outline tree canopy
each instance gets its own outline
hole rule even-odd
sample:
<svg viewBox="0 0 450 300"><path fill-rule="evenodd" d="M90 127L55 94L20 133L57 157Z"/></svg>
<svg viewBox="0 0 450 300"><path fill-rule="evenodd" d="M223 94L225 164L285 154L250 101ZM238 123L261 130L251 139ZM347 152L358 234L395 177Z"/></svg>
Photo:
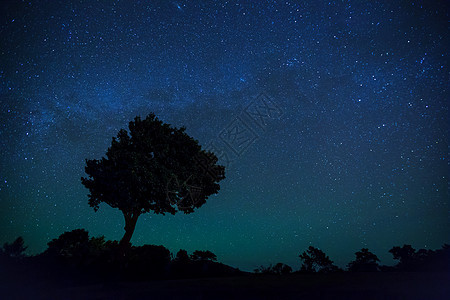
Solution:
<svg viewBox="0 0 450 300"><path fill-rule="evenodd" d="M338 267L334 265L332 260L321 250L312 246L309 246L308 250L304 252L299 256L303 263L301 267L301 271L306 272L333 272L338 270Z"/></svg>
<svg viewBox="0 0 450 300"><path fill-rule="evenodd" d="M190 260L188 259L190 259L188 254L186 250L182 249L180 249L177 253L175 257L175 260L181 262L185 262Z"/></svg>
<svg viewBox="0 0 450 300"><path fill-rule="evenodd" d="M389 250L389 251L393 256L394 259L399 260L401 264L407 264L414 259L415 253L416 255L416 250L410 245L403 245L402 247L396 246Z"/></svg>
<svg viewBox="0 0 450 300"><path fill-rule="evenodd" d="M218 193L220 189L218 182L225 178L225 168L217 163L218 159L213 153L202 150L199 142L185 133L186 127L176 128L161 121L152 113L144 119L137 117L129 123L129 132L123 128L118 132L117 137L113 137L111 145L106 152L106 156L100 159L86 160L85 171L89 177L81 179L83 184L89 191L89 204L96 212L102 202L119 209L123 213L125 220L125 234L120 242L129 244L139 215L152 211L157 214L174 213L181 211L187 214L202 206L210 195Z"/></svg>
<svg viewBox="0 0 450 300"><path fill-rule="evenodd" d="M379 267L378 264L379 260L377 256L371 252L366 248L362 248L361 250L355 253L356 259L348 264L348 267L350 271L378 271Z"/></svg>
<svg viewBox="0 0 450 300"><path fill-rule="evenodd" d="M61 234L58 238L51 240L48 244L47 254L56 256L69 258L77 256L82 256L89 251L89 243L90 241L89 234L86 230L82 229L77 229Z"/></svg>
<svg viewBox="0 0 450 300"><path fill-rule="evenodd" d="M24 240L20 235L14 242L10 243L4 243L3 248L0 248L0 254L7 255L5 256L16 258L21 258L25 256L25 252L28 247L24 245Z"/></svg>
<svg viewBox="0 0 450 300"><path fill-rule="evenodd" d="M206 260L217 261L217 257L215 254L208 250L204 251L199 250L195 250L191 255L191 259L194 260Z"/></svg>

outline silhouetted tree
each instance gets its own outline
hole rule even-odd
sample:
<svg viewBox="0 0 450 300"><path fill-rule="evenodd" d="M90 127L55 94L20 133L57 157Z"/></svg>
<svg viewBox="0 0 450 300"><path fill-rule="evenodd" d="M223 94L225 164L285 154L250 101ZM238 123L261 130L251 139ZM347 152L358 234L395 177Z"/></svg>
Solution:
<svg viewBox="0 0 450 300"><path fill-rule="evenodd" d="M292 268L289 266L285 264L281 263L278 263L274 266L271 265L271 264L267 267L261 266L258 268L254 269L254 272L257 274L267 274L284 275L289 274L292 272Z"/></svg>
<svg viewBox="0 0 450 300"><path fill-rule="evenodd" d="M257 274L273 274L273 270L272 265L271 263L268 267L266 267L262 265L259 267L253 270Z"/></svg>
<svg viewBox="0 0 450 300"><path fill-rule="evenodd" d="M90 243L89 235L87 231L83 229L76 229L71 231L62 233L59 237L48 242L48 248L46 251L46 253L52 256L67 258L81 257L87 255L89 251L89 241Z"/></svg>
<svg viewBox="0 0 450 300"><path fill-rule="evenodd" d="M154 114L150 114L143 120L138 116L129 125L129 132L123 129L114 137L105 157L99 160L86 160L85 171L89 178L82 178L82 184L89 189L89 204L96 212L102 202L119 209L123 213L125 221L125 233L120 244L129 245L138 217L142 214L151 211L157 214L174 214L179 211L190 213L204 204L209 196L218 192L220 188L218 182L225 178L223 166L217 165L218 158L212 153L201 149L199 142L186 134L184 127L178 129L162 122Z"/></svg>
<svg viewBox="0 0 450 300"><path fill-rule="evenodd" d="M309 246L308 250L304 252L299 256L303 263L301 267L301 272L332 272L337 271L340 269L332 263L334 262L330 260L330 259L323 251L312 246Z"/></svg>
<svg viewBox="0 0 450 300"><path fill-rule="evenodd" d="M107 246L107 243L104 236L99 236L101 237L92 237L89 242L90 254L95 256L96 255L100 255L104 251Z"/></svg>
<svg viewBox="0 0 450 300"><path fill-rule="evenodd" d="M105 254L108 249L108 245L110 242L105 242L104 236L90 238L88 232L83 229L76 229L71 231L62 233L59 237L48 242L48 249L42 254L46 257L59 259L73 266L80 267L87 267L101 264L104 259Z"/></svg>
<svg viewBox="0 0 450 300"><path fill-rule="evenodd" d="M392 254L394 259L399 260L399 264L398 267L403 268L407 268L412 265L415 258L415 256L416 250L410 245L403 245L402 247L396 246L389 250L389 254L390 252Z"/></svg>
<svg viewBox="0 0 450 300"><path fill-rule="evenodd" d="M217 257L215 254L208 250L206 251L195 250L191 256L191 259L194 260L206 260L217 261Z"/></svg>
<svg viewBox="0 0 450 300"><path fill-rule="evenodd" d="M448 244L444 244L442 248L434 251L426 249L420 249L417 251L410 245L405 245L401 247L396 246L392 248L389 252L393 254L394 259L400 260L396 267L397 270L412 271L450 271L450 249Z"/></svg>
<svg viewBox="0 0 450 300"><path fill-rule="evenodd" d="M4 248L0 249L0 253L6 256L6 257L15 258L21 258L25 256L25 251L28 247L24 246L24 240L22 237L18 237L14 242L10 243L4 243L3 247Z"/></svg>
<svg viewBox="0 0 450 300"><path fill-rule="evenodd" d="M292 272L292 268L288 265L282 263L278 263L272 268L274 273L274 274L281 275L286 275L291 273Z"/></svg>
<svg viewBox="0 0 450 300"><path fill-rule="evenodd" d="M189 256L186 250L182 249L180 249L177 253L175 259L177 261L182 262L186 262L190 260L189 257Z"/></svg>
<svg viewBox="0 0 450 300"><path fill-rule="evenodd" d="M348 264L349 271L357 271L355 272L361 271L365 272L378 271L379 269L378 263L379 261L378 257L374 254L370 252L367 248L363 248L359 251L355 253L356 257L355 261L353 261Z"/></svg>
<svg viewBox="0 0 450 300"><path fill-rule="evenodd" d="M429 257L433 255L434 253L434 251L429 249L420 249L415 253L414 253L413 257L418 260L420 261L425 260Z"/></svg>

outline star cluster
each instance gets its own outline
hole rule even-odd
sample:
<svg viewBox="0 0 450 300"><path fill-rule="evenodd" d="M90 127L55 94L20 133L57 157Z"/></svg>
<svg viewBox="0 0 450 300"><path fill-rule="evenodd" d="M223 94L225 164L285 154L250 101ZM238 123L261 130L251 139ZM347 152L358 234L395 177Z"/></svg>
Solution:
<svg viewBox="0 0 450 300"><path fill-rule="evenodd" d="M227 162L226 180L222 182L220 192L193 214L169 216L147 214L140 218L132 240L134 244L163 244L172 251L206 249L213 251L222 262L248 270L262 264L284 262L299 268L298 254L311 245L322 248L338 265L344 266L358 249L367 247L389 264L388 249L395 245L411 244L418 248L439 248L449 237L448 150L448 5L443 1L216 1L78 1L56 3L52 1L9 1L1 3L0 44L0 241L10 241L22 234L32 254L42 251L49 240L75 228L86 228L93 235L105 235L107 239L121 239L124 224L120 212L103 205L96 214L87 204L87 191L81 184L85 160L103 156L113 136L136 116L155 112L162 120L175 126L182 126L205 146L213 144L217 151L229 153L232 160ZM243 121L255 137L242 151L232 152L223 141L223 133L237 120ZM245 113L264 94L277 109L277 115L261 127Z"/></svg>

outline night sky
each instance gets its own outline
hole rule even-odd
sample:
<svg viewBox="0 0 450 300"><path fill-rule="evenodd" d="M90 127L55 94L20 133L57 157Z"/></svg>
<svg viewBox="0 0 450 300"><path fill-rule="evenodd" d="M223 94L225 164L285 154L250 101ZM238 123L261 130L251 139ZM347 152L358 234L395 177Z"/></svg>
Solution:
<svg viewBox="0 0 450 300"><path fill-rule="evenodd" d="M9 242L23 235L30 255L43 251L48 241L69 230L84 228L93 236L104 235L108 239L121 239L125 220L119 211L103 204L97 213L88 205L88 191L81 183L86 159L100 159L120 128L126 128L131 119L154 112L163 122L183 127L206 148L213 149L227 168L220 192L192 214L160 215L149 213L140 217L132 241L134 245L150 244L163 245L173 252L183 249L213 251L221 262L246 270L282 261L297 269L301 266L298 255L311 245L323 249L341 268L354 258L354 252L365 246L378 255L383 263L393 264L388 249L410 243L415 248L437 249L450 240L448 115L449 85L448 43L448 1L82 1L73 1L2 1L0 11L0 243ZM239 147L226 135L234 128L240 130Z"/></svg>

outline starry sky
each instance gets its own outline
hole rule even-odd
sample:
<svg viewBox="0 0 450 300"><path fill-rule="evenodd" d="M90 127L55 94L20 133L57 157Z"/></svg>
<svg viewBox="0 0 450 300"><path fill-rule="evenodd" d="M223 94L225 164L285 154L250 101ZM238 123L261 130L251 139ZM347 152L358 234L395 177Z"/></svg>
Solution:
<svg viewBox="0 0 450 300"><path fill-rule="evenodd" d="M136 116L154 112L163 121L178 127L182 126L206 148L212 149L226 166L226 179L221 182L221 191L194 213L161 216L150 213L140 217L132 241L134 245L161 244L172 250L211 250L224 263L246 270L282 261L297 269L301 266L298 255L311 245L321 248L341 267L353 259L357 250L367 247L386 264L393 263L388 250L396 245L410 244L416 248L439 249L450 237L448 115L448 1L160 1L9 1L0 3L0 243L11 241L21 234L29 246L28 253L35 254L44 250L48 241L69 230L85 227L93 236L104 235L108 239L121 239L124 223L121 212L103 204L97 213L88 205L87 191L81 184L86 159L102 158L114 135ZM240 134L238 148L227 133L234 129Z"/></svg>

